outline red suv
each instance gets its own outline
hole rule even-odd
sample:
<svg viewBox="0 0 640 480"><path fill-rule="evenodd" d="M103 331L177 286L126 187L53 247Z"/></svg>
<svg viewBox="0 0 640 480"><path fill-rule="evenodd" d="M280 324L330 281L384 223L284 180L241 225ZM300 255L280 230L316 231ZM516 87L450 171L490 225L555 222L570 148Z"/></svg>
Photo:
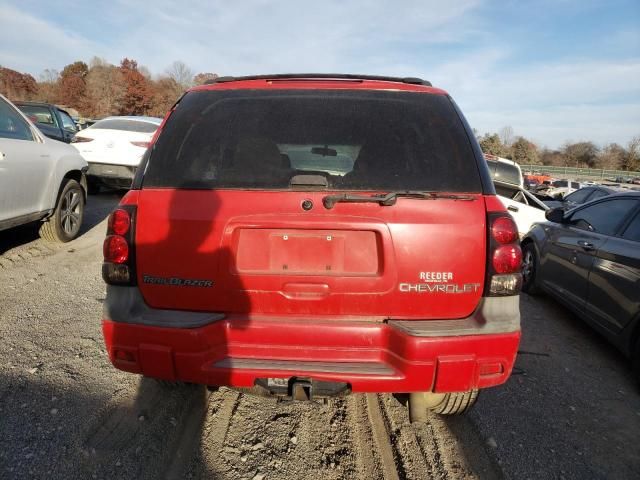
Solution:
<svg viewBox="0 0 640 480"><path fill-rule="evenodd" d="M429 409L441 413L461 413L474 403L478 389L505 383L512 369L520 337L519 299L521 256L516 225L496 197L487 165L468 124L449 95L421 79L319 74L219 78L187 92L167 115L137 173L133 187L110 217L104 248L103 276L108 286L102 327L111 362L119 369L163 380L246 388L293 399L321 398L355 392L408 392L412 417L419 420Z"/></svg>

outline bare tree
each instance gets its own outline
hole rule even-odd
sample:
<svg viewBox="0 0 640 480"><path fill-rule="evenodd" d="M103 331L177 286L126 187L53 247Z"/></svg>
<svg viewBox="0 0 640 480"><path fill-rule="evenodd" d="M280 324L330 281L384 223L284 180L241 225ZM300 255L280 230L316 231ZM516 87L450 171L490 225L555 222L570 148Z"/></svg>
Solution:
<svg viewBox="0 0 640 480"><path fill-rule="evenodd" d="M503 145L506 147L510 147L514 141L514 131L512 127L510 126L504 126L500 131L499 135Z"/></svg>
<svg viewBox="0 0 640 480"><path fill-rule="evenodd" d="M194 75L192 70L182 61L174 61L171 65L166 71L167 76L175 81L179 85L184 89L191 87L193 83L193 79Z"/></svg>

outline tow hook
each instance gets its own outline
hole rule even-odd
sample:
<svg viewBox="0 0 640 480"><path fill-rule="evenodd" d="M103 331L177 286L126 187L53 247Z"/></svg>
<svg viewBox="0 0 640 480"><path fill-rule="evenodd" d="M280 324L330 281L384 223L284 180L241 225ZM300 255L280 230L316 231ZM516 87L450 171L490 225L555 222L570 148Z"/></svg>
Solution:
<svg viewBox="0 0 640 480"><path fill-rule="evenodd" d="M313 387L311 381L303 381L297 380L292 382L291 387L291 399L298 401L311 401L313 398Z"/></svg>

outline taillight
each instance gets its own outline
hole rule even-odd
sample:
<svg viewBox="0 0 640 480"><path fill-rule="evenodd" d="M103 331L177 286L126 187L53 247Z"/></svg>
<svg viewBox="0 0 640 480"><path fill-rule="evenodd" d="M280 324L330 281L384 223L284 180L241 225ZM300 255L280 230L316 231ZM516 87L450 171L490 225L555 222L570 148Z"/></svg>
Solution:
<svg viewBox="0 0 640 480"><path fill-rule="evenodd" d="M144 148L148 148L151 143L150 141L131 141L130 143L135 146Z"/></svg>
<svg viewBox="0 0 640 480"><path fill-rule="evenodd" d="M109 217L108 228L112 230L114 234L121 236L126 234L130 227L130 216L128 211L118 208L112 212L112 213Z"/></svg>
<svg viewBox="0 0 640 480"><path fill-rule="evenodd" d="M494 296L515 295L519 293L522 282L521 270L522 254L517 227L512 218L503 212L490 212L488 216L489 235L488 242L488 261L487 278L485 288L485 295Z"/></svg>
<svg viewBox="0 0 640 480"><path fill-rule="evenodd" d="M106 237L103 246L104 261L119 264L126 263L129 257L129 249L128 244L124 237L117 235L110 235Z"/></svg>
<svg viewBox="0 0 640 480"><path fill-rule="evenodd" d="M104 241L103 248L104 262L102 268L102 273L104 281L109 284L116 285L134 285L136 280L135 275L134 223L136 208L134 205L120 205L110 215L108 219L107 235Z"/></svg>
<svg viewBox="0 0 640 480"><path fill-rule="evenodd" d="M72 143L81 143L90 142L94 140L95 139L79 136L75 135L77 136L72 137L71 142Z"/></svg>
<svg viewBox="0 0 640 480"><path fill-rule="evenodd" d="M496 273L501 274L520 272L522 260L522 253L520 247L517 245L512 244L510 245L502 245L496 248L493 253L492 264Z"/></svg>

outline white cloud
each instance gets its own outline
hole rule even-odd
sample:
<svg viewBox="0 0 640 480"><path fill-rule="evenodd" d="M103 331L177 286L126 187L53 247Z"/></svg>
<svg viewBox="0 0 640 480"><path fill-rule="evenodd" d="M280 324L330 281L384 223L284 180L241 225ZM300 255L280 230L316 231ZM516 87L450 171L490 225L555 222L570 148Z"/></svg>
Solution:
<svg viewBox="0 0 640 480"><path fill-rule="evenodd" d="M491 27L491 19L482 16L483 0L465 0L444 3L437 0L386 2L329 0L325 2L249 0L241 2L156 0L153 4L120 0L101 4L100 10L85 3L65 8L64 28L60 22L46 21L46 9L29 8L28 0L10 5L0 0L0 64L36 75L46 68L61 69L66 63L99 55L116 64L127 55L159 75L175 60L183 60L194 72L209 71L221 74L242 74L314 71L422 76L451 92L473 125L481 131L493 131L510 124L517 133L554 147L569 139L594 139L599 142L617 141L623 143L640 131L640 120L637 107L640 102L640 58L566 58L526 64L518 44L507 41ZM626 30L606 37L610 47L638 44L638 31Z"/></svg>
<svg viewBox="0 0 640 480"><path fill-rule="evenodd" d="M20 71L25 71L31 73L35 76L46 68L59 68L78 59L89 59L94 55L101 54L101 48L89 40L29 14L7 4L0 4L0 46L0 65Z"/></svg>

